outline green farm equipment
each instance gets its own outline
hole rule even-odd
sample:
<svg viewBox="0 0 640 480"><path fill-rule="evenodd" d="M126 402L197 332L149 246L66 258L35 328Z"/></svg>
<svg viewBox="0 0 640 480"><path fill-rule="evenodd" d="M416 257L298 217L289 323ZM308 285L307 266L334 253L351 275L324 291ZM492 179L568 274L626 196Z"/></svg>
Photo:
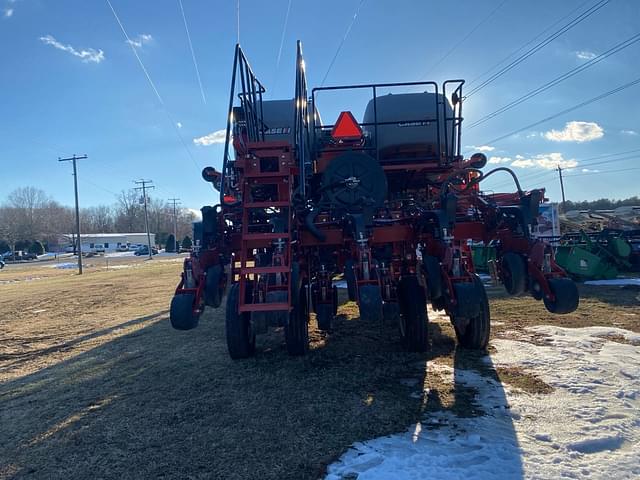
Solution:
<svg viewBox="0 0 640 480"><path fill-rule="evenodd" d="M582 230L577 234L569 234L562 237L559 244L556 248L555 260L571 276L581 281L590 280L611 279L616 278L621 270L629 270L632 265L628 260L632 252L631 245L623 236L621 231L607 229L597 233L586 233Z"/></svg>

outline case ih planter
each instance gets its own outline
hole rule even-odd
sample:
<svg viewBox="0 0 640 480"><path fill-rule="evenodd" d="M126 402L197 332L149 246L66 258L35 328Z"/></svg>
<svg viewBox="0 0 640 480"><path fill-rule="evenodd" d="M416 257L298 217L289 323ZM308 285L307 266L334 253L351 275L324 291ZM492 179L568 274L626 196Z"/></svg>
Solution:
<svg viewBox="0 0 640 480"><path fill-rule="evenodd" d="M470 243L481 241L497 245L496 272L511 295L529 292L555 314L575 311L579 300L576 287L554 260L550 246L530 236L545 190L522 191L515 174L506 167L482 172L487 157L478 152L466 160L460 155L463 81L397 83L315 88L308 93L301 47L298 42L295 94L293 100L263 100L264 88L253 73L240 47L236 46L222 172L207 166L202 174L220 193L219 205L202 208L202 223L196 227L194 252L185 262L183 275L171 304L171 323L177 329L194 329L205 306L220 307L226 287L226 334L229 353L233 359L254 355L256 336L271 327L284 327L287 349L294 356L307 352L310 311L315 311L319 329L330 330L337 307L336 276L344 274L350 298L358 303L362 321L398 322L403 343L409 351L424 351L427 347L427 302L448 314L462 347L485 349L489 338L490 316L486 292L473 266ZM333 125L320 122L320 99L346 95L369 96L361 122L347 109L338 114ZM484 179L498 173L512 176L516 192L484 194L479 187Z"/></svg>

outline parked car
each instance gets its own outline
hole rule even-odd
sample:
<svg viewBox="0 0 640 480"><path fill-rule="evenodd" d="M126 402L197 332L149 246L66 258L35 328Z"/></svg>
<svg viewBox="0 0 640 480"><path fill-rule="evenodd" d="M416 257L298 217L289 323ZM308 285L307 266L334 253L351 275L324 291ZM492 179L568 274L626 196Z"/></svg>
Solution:
<svg viewBox="0 0 640 480"><path fill-rule="evenodd" d="M93 251L96 253L105 253L105 248L104 244L95 244L93 248Z"/></svg>
<svg viewBox="0 0 640 480"><path fill-rule="evenodd" d="M5 263L0 256L0 270L4 268L5 264Z"/></svg>
<svg viewBox="0 0 640 480"><path fill-rule="evenodd" d="M135 250L135 255L138 256L147 255L149 254L149 250L147 245L142 245ZM159 253L157 248L155 247L151 247L152 255L156 255Z"/></svg>
<svg viewBox="0 0 640 480"><path fill-rule="evenodd" d="M126 252L130 250L130 249L129 245L125 244L119 244L116 250L119 252Z"/></svg>

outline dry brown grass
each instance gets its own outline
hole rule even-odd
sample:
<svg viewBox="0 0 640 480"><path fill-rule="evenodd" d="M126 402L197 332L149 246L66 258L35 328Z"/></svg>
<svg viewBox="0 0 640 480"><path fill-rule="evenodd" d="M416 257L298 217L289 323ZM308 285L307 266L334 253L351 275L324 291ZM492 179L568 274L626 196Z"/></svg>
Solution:
<svg viewBox="0 0 640 480"><path fill-rule="evenodd" d="M342 304L334 333L324 334L312 328L310 354L303 358L288 358L281 331L259 338L257 357L242 362L228 359L224 337L223 310L205 312L199 328L188 333L170 330L166 311L178 277L179 263L152 261L135 268L92 273L81 278L66 271L43 280L0 285L0 478L164 478L287 479L315 478L353 442L400 431L432 410L448 410L464 416L484 414L476 403L474 390L456 382L454 376L442 371L427 371L426 363L446 365L454 369L472 369L529 394L545 393L544 383L520 369L495 369L476 353L456 349L452 330L445 318L433 316L430 327L431 347L427 354L408 354L401 349L395 325L374 325L360 320L354 303ZM537 323L551 323L558 317L546 316L541 305L523 298L516 302L493 294L493 318L505 324L494 329L498 333ZM595 296L586 300L574 317L589 322L592 307L608 313L603 322L625 322L623 314L637 315L637 306L612 305Z"/></svg>

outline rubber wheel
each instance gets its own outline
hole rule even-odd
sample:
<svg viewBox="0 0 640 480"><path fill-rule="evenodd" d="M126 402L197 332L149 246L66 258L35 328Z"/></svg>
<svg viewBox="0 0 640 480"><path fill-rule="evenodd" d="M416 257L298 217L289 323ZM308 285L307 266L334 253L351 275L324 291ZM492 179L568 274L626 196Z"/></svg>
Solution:
<svg viewBox="0 0 640 480"><path fill-rule="evenodd" d="M194 315L193 310L193 304L195 300L195 294L178 294L173 297L170 306L170 320L173 328L179 330L190 330L196 328L199 322L199 315Z"/></svg>
<svg viewBox="0 0 640 480"><path fill-rule="evenodd" d="M204 294L205 304L212 307L216 308L220 307L222 301L222 297L224 293L223 288L220 287L220 279L223 274L222 265L215 265L208 268L206 272L206 277Z"/></svg>
<svg viewBox="0 0 640 480"><path fill-rule="evenodd" d="M382 322L383 318L383 304L381 290L378 285L364 285L360 287L359 296L359 306L360 318L365 321L372 322Z"/></svg>
<svg viewBox="0 0 640 480"><path fill-rule="evenodd" d="M475 274L473 283L474 293L474 301L478 301L479 309L477 314L470 318L466 328L462 332L454 323L454 327L459 344L464 348L476 350L485 350L488 344L490 335L490 313L489 304L484 285L478 276Z"/></svg>
<svg viewBox="0 0 640 480"><path fill-rule="evenodd" d="M503 284L507 292L511 295L520 295L526 291L527 280L525 259L519 254L508 252L503 255L501 259L501 267Z"/></svg>
<svg viewBox="0 0 640 480"><path fill-rule="evenodd" d="M442 297L442 283L440 261L436 256L426 255L423 258L423 266L426 273L426 280L429 299L433 302L433 301Z"/></svg>
<svg viewBox="0 0 640 480"><path fill-rule="evenodd" d="M383 302L383 319L385 323L394 323L399 322L400 316L400 310L398 302Z"/></svg>
<svg viewBox="0 0 640 480"><path fill-rule="evenodd" d="M290 291L293 307L289 315L288 321L285 327L285 340L288 353L293 356L299 356L303 355L307 352L309 343L308 334L309 311L307 299L307 290L300 277L299 264L293 262L290 278Z"/></svg>
<svg viewBox="0 0 640 480"><path fill-rule="evenodd" d="M332 323L334 315L333 312L333 304L328 304L325 303L321 304L317 304L315 309L318 328L324 331L330 331L332 327Z"/></svg>
<svg viewBox="0 0 640 480"><path fill-rule="evenodd" d="M357 301L357 286L355 273L354 268L354 262L351 258L345 261L344 278L347 284L348 295L349 301Z"/></svg>
<svg viewBox="0 0 640 480"><path fill-rule="evenodd" d="M546 309L550 312L556 314L565 314L570 313L576 310L579 304L579 293L576 284L571 280L567 278L556 278L548 280L550 289L556 298L554 301L544 298L543 299Z"/></svg>
<svg viewBox="0 0 640 480"><path fill-rule="evenodd" d="M226 307L225 323L227 347L230 357L233 359L247 358L255 354L255 333L252 332L249 312L239 313L239 283L234 283L230 288L227 298ZM247 291L247 297L250 297L250 291Z"/></svg>
<svg viewBox="0 0 640 480"><path fill-rule="evenodd" d="M427 350L428 346L428 318L426 308L426 292L424 288L418 281L417 276L409 276L400 278L398 291L399 297L400 314L399 318L400 332L404 346L410 351L419 352L423 352Z"/></svg>

